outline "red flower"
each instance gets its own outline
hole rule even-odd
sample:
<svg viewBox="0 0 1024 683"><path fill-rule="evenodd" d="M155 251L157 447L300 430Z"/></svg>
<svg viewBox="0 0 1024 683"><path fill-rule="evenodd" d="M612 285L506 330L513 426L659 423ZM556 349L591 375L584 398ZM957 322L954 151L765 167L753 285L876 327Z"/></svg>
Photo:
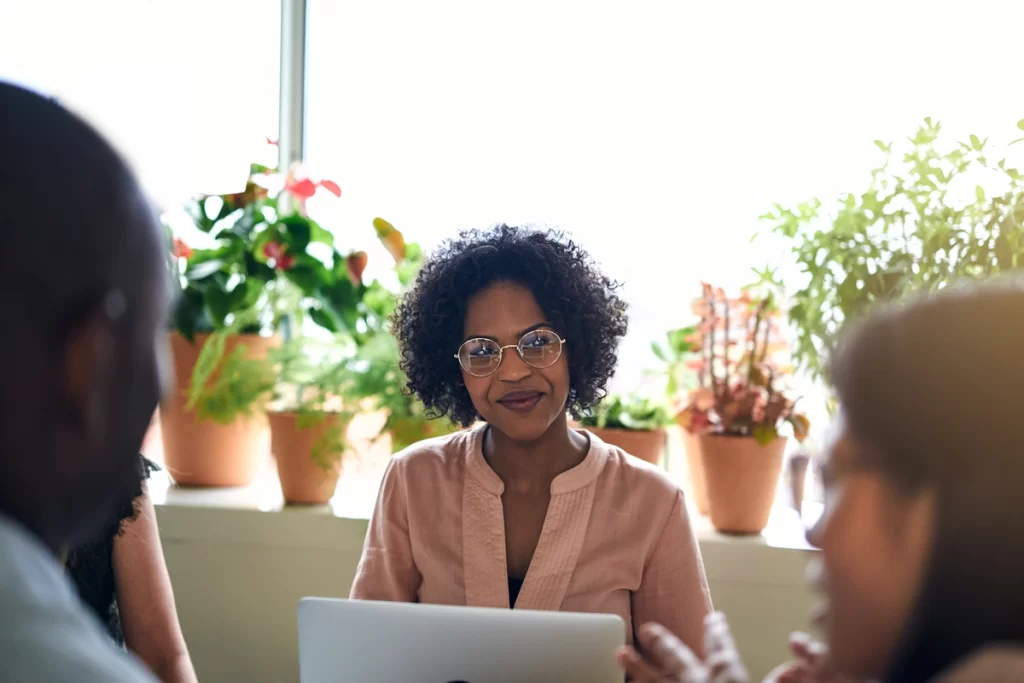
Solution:
<svg viewBox="0 0 1024 683"><path fill-rule="evenodd" d="M293 195L301 201L311 198L315 194L316 186L309 178L294 181L285 187Z"/></svg>
<svg viewBox="0 0 1024 683"><path fill-rule="evenodd" d="M353 284L359 286L362 282L362 276L368 261L368 255L362 251L351 253L346 259L346 263L348 274Z"/></svg>
<svg viewBox="0 0 1024 683"><path fill-rule="evenodd" d="M263 252L268 259L273 261L273 267L282 270L289 270L294 264L295 260L293 256L286 253L286 248L278 242L269 242L264 245Z"/></svg>
<svg viewBox="0 0 1024 683"><path fill-rule="evenodd" d="M340 198L341 196L341 190L339 186L334 182L329 180L321 180L318 186L322 187L329 192Z"/></svg>
<svg viewBox="0 0 1024 683"><path fill-rule="evenodd" d="M175 257L187 259L191 257L194 252L184 241L179 238L175 238L173 242L173 252Z"/></svg>

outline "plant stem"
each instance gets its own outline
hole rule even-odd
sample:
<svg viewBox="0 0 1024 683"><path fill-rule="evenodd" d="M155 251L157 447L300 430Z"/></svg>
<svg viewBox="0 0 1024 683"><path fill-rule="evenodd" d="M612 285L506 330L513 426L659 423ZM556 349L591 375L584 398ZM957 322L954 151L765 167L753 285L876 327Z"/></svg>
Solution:
<svg viewBox="0 0 1024 683"><path fill-rule="evenodd" d="M729 302L727 297L723 299L724 314L723 319L723 374L728 390L729 374L729 323Z"/></svg>
<svg viewBox="0 0 1024 683"><path fill-rule="evenodd" d="M754 326L750 336L749 362L746 385L747 392L749 392L756 359L756 342L761 323L764 310L763 302L757 308Z"/></svg>
<svg viewBox="0 0 1024 683"><path fill-rule="evenodd" d="M706 296L709 306L708 332L709 360L708 367L713 394L717 400L719 396L719 387L716 377L714 365L715 357L715 325L716 311L714 295L713 294Z"/></svg>

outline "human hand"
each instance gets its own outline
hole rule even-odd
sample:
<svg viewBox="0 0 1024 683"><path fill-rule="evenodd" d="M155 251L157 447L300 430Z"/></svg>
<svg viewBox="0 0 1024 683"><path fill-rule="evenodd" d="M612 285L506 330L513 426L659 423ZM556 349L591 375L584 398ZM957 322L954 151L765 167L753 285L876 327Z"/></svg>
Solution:
<svg viewBox="0 0 1024 683"><path fill-rule="evenodd" d="M790 636L790 650L795 660L775 669L763 683L854 683L853 679L840 675L833 666L827 646L813 639L805 633L797 632Z"/></svg>
<svg viewBox="0 0 1024 683"><path fill-rule="evenodd" d="M720 613L712 613L705 618L705 643L706 657L703 662L681 641L661 626L653 623L642 626L636 634L645 656L641 655L631 647L622 648L618 656L619 663L633 683L747 683L749 679L738 653L724 616Z"/></svg>

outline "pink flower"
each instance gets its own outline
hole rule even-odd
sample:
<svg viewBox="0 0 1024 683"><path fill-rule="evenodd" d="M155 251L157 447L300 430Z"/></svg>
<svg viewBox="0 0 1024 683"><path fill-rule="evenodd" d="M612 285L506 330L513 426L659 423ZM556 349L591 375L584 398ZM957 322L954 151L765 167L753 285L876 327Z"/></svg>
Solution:
<svg viewBox="0 0 1024 683"><path fill-rule="evenodd" d="M175 257L187 259L191 257L194 252L194 250L187 245L184 241L179 238L174 238L173 243L173 252Z"/></svg>
<svg viewBox="0 0 1024 683"><path fill-rule="evenodd" d="M276 242L269 242L264 245L263 252L266 257L273 262L273 267L285 271L290 269L294 264L295 260L293 256L286 253L286 247Z"/></svg>

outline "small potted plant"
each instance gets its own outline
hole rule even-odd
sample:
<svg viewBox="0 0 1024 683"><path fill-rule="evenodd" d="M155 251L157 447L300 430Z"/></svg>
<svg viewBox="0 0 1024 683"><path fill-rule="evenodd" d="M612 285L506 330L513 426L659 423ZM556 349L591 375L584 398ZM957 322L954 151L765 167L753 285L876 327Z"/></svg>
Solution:
<svg viewBox="0 0 1024 683"><path fill-rule="evenodd" d="M403 291L412 283L422 263L422 250L418 244L406 242L401 232L383 218L375 218L373 224L378 238L393 258L399 288L395 291L376 280L366 285L358 307L359 330L354 334L357 350L349 362L350 382L346 390L346 400L370 410L383 412L387 416L378 436L390 438L392 452L398 452L418 441L450 433L453 427L446 420L432 418L418 399L406 391L407 379L400 367L400 352L396 341L390 330L390 318Z"/></svg>
<svg viewBox="0 0 1024 683"><path fill-rule="evenodd" d="M779 433L781 426L788 423L795 438L802 442L810 426L807 417L795 411L795 401L787 397L779 384L783 371L774 356L782 351L771 297L754 299L747 290L737 299L728 299L721 290L704 284L702 296L695 303L694 310L701 318L698 342L703 363L698 369L699 385L677 419L682 426L696 434L704 473L712 524L720 531L730 533L760 533L767 524L779 480L787 438Z"/></svg>
<svg viewBox="0 0 1024 683"><path fill-rule="evenodd" d="M632 455L654 465L659 465L665 452L666 442L665 426L669 423L670 417L665 407L651 400L637 396L609 395L603 400L591 414L583 416L579 423L604 442L622 449Z"/></svg>
<svg viewBox="0 0 1024 683"><path fill-rule="evenodd" d="M671 330L667 333L664 343L652 342L652 351L663 364L663 368L656 374L665 376L665 390L670 405L675 406L685 405L688 396L697 386L698 374L704 363L701 352L702 337L696 325ZM703 515L708 515L709 509L705 480L696 436L690 429L682 428L682 434L692 496L698 512Z"/></svg>
<svg viewBox="0 0 1024 683"><path fill-rule="evenodd" d="M345 292L336 292L334 270L344 270L347 259L334 250L333 266L326 265L308 253L310 244L322 244L332 252L333 236L304 214L304 202L321 187L338 196L341 192L332 181L312 182L295 166L286 175L255 163L242 193L199 197L187 209L199 237L206 243L202 248L189 246L180 238L172 238L171 274L181 289L171 323L170 345L174 361L177 390L161 408L160 417L166 466L178 485L235 486L250 484L268 447L266 424L259 401L266 397L266 378L257 373L258 362L280 343L279 333L286 322L283 312L296 300L307 300L314 322L331 325L338 315L333 309Z"/></svg>
<svg viewBox="0 0 1024 683"><path fill-rule="evenodd" d="M323 341L300 337L288 341L279 349L272 351L265 363L271 365L276 375L275 400L268 413L271 436L271 452L276 462L279 480L286 504L326 504L334 495L346 450L346 434L353 412L345 409L341 399L348 379L346 360L352 351L342 338L334 338Z"/></svg>

